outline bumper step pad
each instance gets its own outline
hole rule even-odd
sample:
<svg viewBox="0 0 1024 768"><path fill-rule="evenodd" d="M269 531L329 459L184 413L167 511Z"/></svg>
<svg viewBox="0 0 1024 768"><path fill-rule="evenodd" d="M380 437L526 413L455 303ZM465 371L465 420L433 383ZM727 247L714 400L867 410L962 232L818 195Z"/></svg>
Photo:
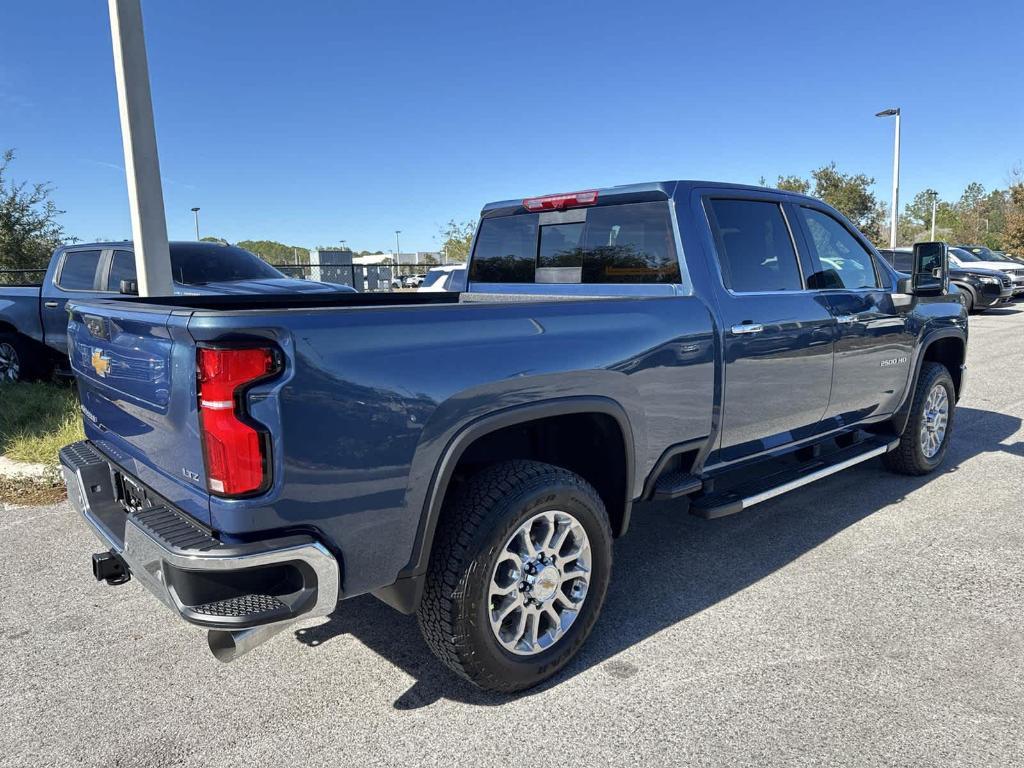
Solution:
<svg viewBox="0 0 1024 768"><path fill-rule="evenodd" d="M263 614L273 615L279 612L287 613L288 609L287 605L273 595L251 594L190 607L192 611L199 614L222 617L251 617Z"/></svg>

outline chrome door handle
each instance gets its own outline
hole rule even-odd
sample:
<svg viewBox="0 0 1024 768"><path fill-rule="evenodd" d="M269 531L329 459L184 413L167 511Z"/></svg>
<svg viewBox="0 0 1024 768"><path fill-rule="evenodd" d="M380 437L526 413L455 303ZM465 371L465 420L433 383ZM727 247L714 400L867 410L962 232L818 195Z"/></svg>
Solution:
<svg viewBox="0 0 1024 768"><path fill-rule="evenodd" d="M762 332L764 329L763 325L759 324L745 323L747 324L739 324L732 326L731 331L732 335L738 335L753 334Z"/></svg>
<svg viewBox="0 0 1024 768"><path fill-rule="evenodd" d="M48 301L44 302L44 307L47 308L57 308L58 306L58 302L54 301Z"/></svg>
<svg viewBox="0 0 1024 768"><path fill-rule="evenodd" d="M851 324L857 322L859 319L857 315L840 315L835 318L839 324Z"/></svg>

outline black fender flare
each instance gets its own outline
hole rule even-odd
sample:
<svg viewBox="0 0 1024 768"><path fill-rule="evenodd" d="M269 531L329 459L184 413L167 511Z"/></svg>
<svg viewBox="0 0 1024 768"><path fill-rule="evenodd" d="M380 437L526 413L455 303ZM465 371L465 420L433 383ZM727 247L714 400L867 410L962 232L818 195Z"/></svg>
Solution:
<svg viewBox="0 0 1024 768"><path fill-rule="evenodd" d="M902 434L909 419L914 393L927 350L932 344L941 339L950 338L956 338L964 344L964 356L966 360L966 334L962 329L955 327L946 327L927 332L918 348L914 363L913 373L909 380L902 402L894 414L892 420L893 429L897 435Z"/></svg>
<svg viewBox="0 0 1024 768"><path fill-rule="evenodd" d="M519 424L550 417L584 413L600 413L614 418L622 432L626 462L626 494L623 518L619 530L612 532L617 536L623 534L628 527L632 504L635 463L635 447L632 429L625 409L613 399L599 396L572 396L546 400L510 407L481 416L461 427L449 441L436 464L423 507L418 533L407 566L400 572L396 583L371 592L377 597L403 613L411 613L416 610L421 598L435 533L442 506L449 484L463 454L477 440L495 431Z"/></svg>

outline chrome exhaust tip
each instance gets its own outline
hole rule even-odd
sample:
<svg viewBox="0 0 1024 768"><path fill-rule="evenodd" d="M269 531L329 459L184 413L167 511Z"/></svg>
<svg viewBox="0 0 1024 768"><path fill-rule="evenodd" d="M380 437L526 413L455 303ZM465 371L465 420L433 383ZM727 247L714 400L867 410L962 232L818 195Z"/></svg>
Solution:
<svg viewBox="0 0 1024 768"><path fill-rule="evenodd" d="M226 630L208 630L208 645L215 658L224 663L234 661L273 637L289 626L293 622L280 622L236 631Z"/></svg>

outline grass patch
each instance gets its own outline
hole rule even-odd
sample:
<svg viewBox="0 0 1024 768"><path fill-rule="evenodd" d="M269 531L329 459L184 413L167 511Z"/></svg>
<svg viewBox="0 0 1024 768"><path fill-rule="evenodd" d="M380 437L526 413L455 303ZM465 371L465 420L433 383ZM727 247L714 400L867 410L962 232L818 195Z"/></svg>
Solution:
<svg viewBox="0 0 1024 768"><path fill-rule="evenodd" d="M57 465L59 448L69 443L84 439L81 413L75 389L68 385L45 383L12 383L0 385L0 455L12 460Z"/></svg>

